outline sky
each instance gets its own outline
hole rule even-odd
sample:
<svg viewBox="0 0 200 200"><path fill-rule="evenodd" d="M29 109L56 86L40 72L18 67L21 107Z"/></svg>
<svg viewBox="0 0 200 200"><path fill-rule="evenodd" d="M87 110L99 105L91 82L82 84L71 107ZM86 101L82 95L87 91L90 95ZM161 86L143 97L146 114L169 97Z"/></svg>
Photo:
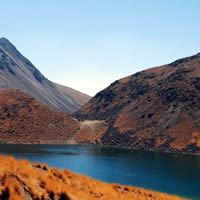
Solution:
<svg viewBox="0 0 200 200"><path fill-rule="evenodd" d="M5 37L13 43L23 55L27 57L47 78L53 81L73 88L88 94L92 96L116 80L147 68L157 66L171 62L179 58L192 55L200 52L200 28L199 24L200 18L200 0L36 0L32 1L22 0L0 0L0 37Z"/></svg>

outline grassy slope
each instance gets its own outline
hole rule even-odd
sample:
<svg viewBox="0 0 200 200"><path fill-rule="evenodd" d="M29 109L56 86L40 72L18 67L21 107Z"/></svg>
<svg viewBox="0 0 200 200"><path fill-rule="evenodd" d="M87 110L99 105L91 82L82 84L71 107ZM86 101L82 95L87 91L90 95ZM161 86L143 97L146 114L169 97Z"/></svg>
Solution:
<svg viewBox="0 0 200 200"><path fill-rule="evenodd" d="M60 170L49 167L43 164L32 164L27 161L23 160L18 161L11 157L0 156L0 199L6 199L17 200L21 199L25 200L34 199L43 199L78 200L93 200L97 199L102 200L149 200L181 200L178 197L172 196L138 188L119 185L117 184L109 184L98 181L82 175L78 175L67 170Z"/></svg>

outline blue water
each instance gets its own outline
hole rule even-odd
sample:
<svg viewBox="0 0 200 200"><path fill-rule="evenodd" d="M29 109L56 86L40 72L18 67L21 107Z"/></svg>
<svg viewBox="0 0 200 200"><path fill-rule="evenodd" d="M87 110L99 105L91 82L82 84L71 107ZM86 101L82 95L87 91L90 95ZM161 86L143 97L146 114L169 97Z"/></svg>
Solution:
<svg viewBox="0 0 200 200"><path fill-rule="evenodd" d="M105 147L97 147L77 145L10 145L0 144L0 153L12 155L18 158L25 158L31 161L44 162L51 166L62 168L66 168L104 181L143 187L146 188L168 193L175 194L193 199L200 199L200 157L187 155L158 153L139 151Z"/></svg>

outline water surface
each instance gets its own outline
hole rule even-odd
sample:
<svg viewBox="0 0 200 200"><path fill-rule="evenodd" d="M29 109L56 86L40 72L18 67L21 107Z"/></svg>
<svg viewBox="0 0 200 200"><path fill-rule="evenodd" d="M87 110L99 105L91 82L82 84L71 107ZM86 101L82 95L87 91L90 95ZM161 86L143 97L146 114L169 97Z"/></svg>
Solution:
<svg viewBox="0 0 200 200"><path fill-rule="evenodd" d="M78 145L18 145L8 144L10 145L0 144L0 153L12 155L18 158L24 158L31 161L44 162L51 166L62 168L66 168L82 174L88 175L94 178L108 182L138 186L163 192L175 194L194 199L200 199L200 156L195 156L175 154L169 154L149 152L130 150L106 147L98 147Z"/></svg>

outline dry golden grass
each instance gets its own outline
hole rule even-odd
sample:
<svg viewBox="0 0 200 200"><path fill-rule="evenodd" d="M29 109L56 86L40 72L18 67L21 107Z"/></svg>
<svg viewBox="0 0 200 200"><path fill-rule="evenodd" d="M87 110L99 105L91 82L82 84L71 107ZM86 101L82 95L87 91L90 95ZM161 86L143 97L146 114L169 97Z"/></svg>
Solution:
<svg viewBox="0 0 200 200"><path fill-rule="evenodd" d="M116 184L109 184L98 181L85 176L75 174L67 170L61 170L50 168L44 164L32 164L27 161L23 160L18 161L11 157L0 156L0 199L21 200L21 199L25 200L34 199L40 200L44 199L67 200L109 200L176 200L180 200L180 198L139 188L124 186Z"/></svg>
<svg viewBox="0 0 200 200"><path fill-rule="evenodd" d="M12 143L64 143L75 134L80 127L79 123L69 115L70 114L55 111L37 101L31 97L24 93L18 90L12 89L6 90L0 90L0 138L1 142Z"/></svg>

